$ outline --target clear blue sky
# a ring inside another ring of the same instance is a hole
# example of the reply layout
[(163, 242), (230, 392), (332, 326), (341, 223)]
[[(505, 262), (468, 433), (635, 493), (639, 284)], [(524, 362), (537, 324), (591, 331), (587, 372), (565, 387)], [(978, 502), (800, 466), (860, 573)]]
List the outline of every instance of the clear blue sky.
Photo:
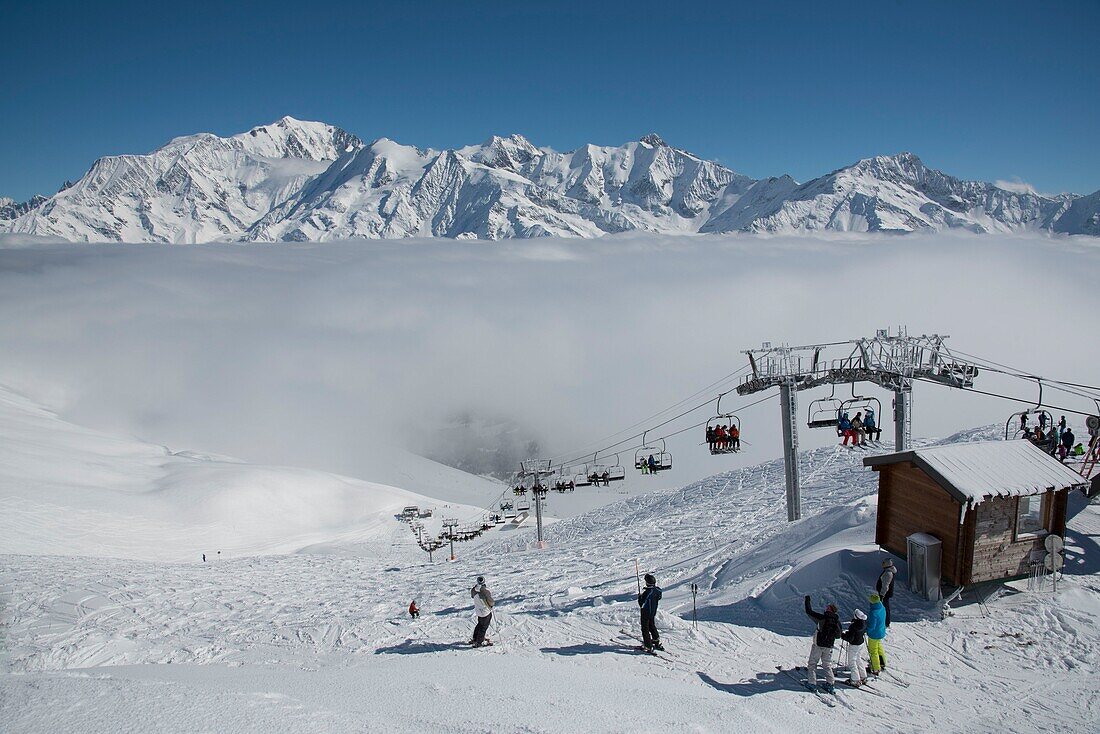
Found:
[(1089, 192), (1100, 188), (1099, 0), (1029, 2), (812, 2), (630, 3), (438, 2), (145, 2), (6, 3), (0, 65), (0, 193), (18, 198), (55, 191), (65, 178), (78, 178), (99, 155), (149, 151), (177, 135), (206, 131), (227, 135), (288, 115), (334, 123), (368, 140), (382, 135), (419, 146), (442, 147), (480, 142), (490, 134), (520, 132), (539, 144), (565, 150), (586, 142), (617, 144), (655, 130), (671, 143), (756, 177), (786, 173), (803, 181), (865, 156), (911, 149), (933, 166), (961, 176), (985, 180), (1021, 178), (1043, 191)]

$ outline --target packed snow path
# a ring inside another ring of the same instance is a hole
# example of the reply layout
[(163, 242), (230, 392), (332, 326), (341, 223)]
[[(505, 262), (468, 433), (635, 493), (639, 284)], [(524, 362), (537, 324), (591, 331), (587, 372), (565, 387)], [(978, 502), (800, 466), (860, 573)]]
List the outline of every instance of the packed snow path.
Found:
[[(842, 725), (906, 731), (1094, 731), (1100, 721), (1098, 548), (1100, 512), (1075, 500), (1068, 539), (1070, 571), (1056, 596), (1003, 588), (981, 603), (969, 599), (945, 622), (934, 608), (900, 591), (887, 648), (892, 666), (910, 686), (886, 678), (874, 685), (885, 697), (841, 688), (843, 705), (830, 709), (774, 668), (805, 663), (811, 626), (801, 612), (801, 595), (812, 594), (816, 606), (835, 599), (846, 619), (873, 583), (880, 554), (872, 544), (874, 474), (860, 467), (863, 451), (831, 447), (803, 454), (805, 520), (786, 524), (780, 462), (723, 474), (677, 491), (639, 497), (551, 526), (546, 550), (534, 550), (530, 532), (478, 545), (459, 544), (457, 562), (428, 564), (405, 525), (396, 525), (363, 556), (349, 543), (340, 555), (286, 555), (176, 564), (97, 558), (5, 556), (0, 559), (5, 650), (0, 729), (7, 731), (109, 730), (218, 731), (717, 731), (751, 726), (755, 731), (827, 731)], [(638, 654), (619, 629), (636, 630), (634, 559), (667, 589), (659, 622), (671, 662)], [(465, 649), (472, 626), (468, 586), (484, 572), (499, 602), (491, 649)], [(700, 585), (698, 629), (691, 627), (691, 582)], [(416, 597), (425, 615), (411, 623), (403, 610)], [(977, 431), (954, 440), (984, 437)]]

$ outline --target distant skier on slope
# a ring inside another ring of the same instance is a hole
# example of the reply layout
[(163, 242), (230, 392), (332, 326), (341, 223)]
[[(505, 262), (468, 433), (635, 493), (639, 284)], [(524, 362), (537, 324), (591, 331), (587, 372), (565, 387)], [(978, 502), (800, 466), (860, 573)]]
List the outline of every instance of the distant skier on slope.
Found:
[(847, 643), (847, 656), (846, 663), (849, 670), (849, 684), (857, 687), (863, 684), (865, 679), (865, 673), (863, 665), (863, 652), (865, 645), (865, 637), (867, 626), (867, 616), (862, 610), (856, 609), (852, 619), (849, 623), (848, 628), (840, 637)]
[(882, 571), (876, 583), (876, 590), (880, 598), (885, 610), (885, 626), (889, 627), (891, 623), (891, 608), (890, 601), (894, 592), (894, 586), (897, 570), (892, 559), (888, 558), (882, 562)]
[(411, 619), (418, 619), (420, 615), (420, 609), (417, 604), (415, 599), (411, 601), (408, 611)]
[(490, 591), (485, 582), (484, 576), (478, 576), (475, 584), (469, 593), (474, 600), (474, 610), (477, 617), (477, 621), (471, 642), (474, 647), (479, 647), (493, 644), (485, 638), (492, 620), (494, 601)]
[(816, 624), (816, 631), (812, 641), (808, 664), (808, 684), (812, 689), (816, 689), (816, 669), (819, 661), (823, 668), (825, 675), (825, 684), (823, 688), (827, 693), (833, 693), (835, 680), (832, 661), (836, 639), (841, 635), (841, 627), (836, 605), (829, 603), (823, 613), (815, 612), (811, 606), (811, 598), (808, 594), (804, 599), (805, 612)]
[(869, 598), (870, 604), (867, 626), (867, 644), (870, 661), (870, 672), (877, 676), (881, 671), (886, 669), (886, 657), (883, 643), (887, 633), (886, 618), (886, 611), (878, 594), (871, 594)]
[(662, 590), (657, 586), (655, 577), (651, 574), (644, 575), (645, 587), (639, 596), (638, 601), (640, 607), (643, 647), (647, 653), (656, 650), (664, 650), (659, 637), (659, 633), (655, 623), (655, 618), (659, 602), (662, 597)]

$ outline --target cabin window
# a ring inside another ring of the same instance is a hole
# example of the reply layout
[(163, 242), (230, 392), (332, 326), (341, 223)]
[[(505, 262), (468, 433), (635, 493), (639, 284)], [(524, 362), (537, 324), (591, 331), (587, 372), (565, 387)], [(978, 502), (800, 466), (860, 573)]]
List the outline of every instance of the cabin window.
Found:
[(1046, 506), (1046, 495), (1023, 496), (1018, 498), (1016, 533), (1016, 539), (1031, 538), (1046, 534), (1045, 512)]

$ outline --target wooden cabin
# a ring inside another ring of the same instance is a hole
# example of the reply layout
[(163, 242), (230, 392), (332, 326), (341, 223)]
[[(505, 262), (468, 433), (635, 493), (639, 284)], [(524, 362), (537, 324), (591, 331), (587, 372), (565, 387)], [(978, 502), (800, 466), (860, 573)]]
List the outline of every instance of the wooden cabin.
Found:
[(879, 473), (879, 483), (876, 543), (902, 558), (907, 554), (907, 537), (920, 532), (932, 536), (942, 543), (940, 576), (944, 581), (957, 586), (1027, 575), (1031, 563), (1041, 559), (1044, 553), (1043, 539), (1049, 534), (1065, 535), (1068, 491), (1083, 484), (1081, 476), (1026, 440), (961, 443), (924, 448), (865, 458), (863, 463)]

